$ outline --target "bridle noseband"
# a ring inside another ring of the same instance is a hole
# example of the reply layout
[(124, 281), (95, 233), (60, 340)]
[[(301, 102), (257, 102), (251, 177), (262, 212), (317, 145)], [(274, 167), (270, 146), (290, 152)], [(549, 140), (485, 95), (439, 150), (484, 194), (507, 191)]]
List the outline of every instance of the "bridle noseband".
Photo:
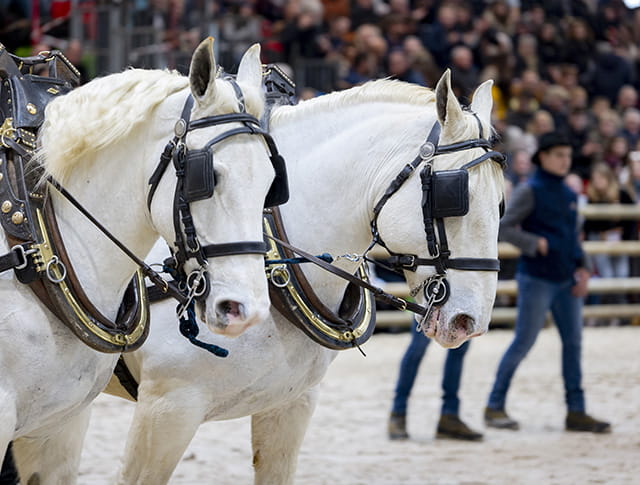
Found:
[[(193, 121), (189, 120), (194, 101), (190, 94), (187, 98), (181, 116), (174, 128), (175, 136), (166, 146), (161, 156), (160, 161), (149, 180), (150, 188), (147, 199), (147, 205), (150, 210), (155, 191), (170, 162), (174, 165), (177, 181), (174, 196), (173, 221), (176, 237), (172, 257), (165, 264), (183, 290), (189, 291), (192, 298), (205, 299), (209, 291), (208, 275), (206, 271), (209, 258), (247, 254), (266, 254), (267, 246), (264, 241), (243, 241), (218, 244), (201, 245), (198, 239), (191, 212), (190, 204), (195, 201), (207, 199), (213, 196), (216, 181), (213, 163), (213, 147), (224, 140), (239, 134), (261, 135), (270, 151), (270, 158), (276, 172), (276, 176), (265, 201), (267, 206), (279, 205), (287, 201), (289, 196), (285, 165), (270, 134), (262, 129), (258, 119), (245, 112), (242, 93), (236, 83), (230, 79), (236, 92), (240, 91), (238, 101), (242, 112), (211, 116)], [(212, 139), (201, 149), (188, 149), (185, 140), (187, 133), (197, 129), (220, 125), (239, 122), (241, 126), (230, 129)], [(187, 276), (184, 269), (185, 263), (191, 259), (197, 260), (199, 268)]]
[[(433, 126), (424, 144), (420, 147), (418, 156), (397, 175), (373, 209), (373, 216), (370, 225), (373, 238), (370, 248), (376, 243), (385, 248), (391, 256), (384, 263), (395, 270), (415, 271), (418, 266), (434, 266), (437, 272), (411, 291), (411, 296), (415, 296), (419, 291), (424, 290), (427, 301), (427, 312), (421, 320), (426, 321), (433, 306), (443, 305), (449, 297), (450, 291), (446, 276), (446, 269), (473, 271), (499, 271), (500, 263), (498, 259), (486, 258), (451, 257), (445, 231), (444, 218), (463, 216), (468, 212), (469, 197), (468, 186), (468, 169), (489, 160), (496, 162), (504, 169), (506, 165), (505, 156), (501, 153), (491, 150), (491, 142), (484, 138), (482, 126), (478, 118), (475, 114), (479, 127), (479, 138), (446, 145), (438, 145), (441, 127), (437, 120)], [(424, 167), (420, 172), (423, 196), (422, 201), (423, 220), (428, 250), (431, 258), (420, 258), (416, 255), (396, 253), (387, 247), (380, 234), (377, 223), (380, 212), (386, 203), (400, 188), (417, 168), (424, 163)], [(433, 171), (433, 160), (436, 156), (476, 148), (483, 148), (486, 152), (458, 169), (437, 171)]]

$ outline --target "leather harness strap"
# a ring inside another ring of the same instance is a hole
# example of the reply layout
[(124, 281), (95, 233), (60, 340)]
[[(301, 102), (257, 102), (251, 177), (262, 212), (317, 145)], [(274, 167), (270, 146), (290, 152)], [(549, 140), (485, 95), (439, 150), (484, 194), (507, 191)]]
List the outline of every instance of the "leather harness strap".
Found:
[(404, 310), (408, 310), (421, 315), (426, 314), (426, 309), (420, 305), (407, 301), (385, 292), (384, 290), (369, 283), (325, 261), (274, 236), (265, 235), (265, 237), (273, 240), (293, 253), (303, 256), (311, 262), (324, 269), (358, 286), (373, 292), (375, 298), (396, 308)]
[[(265, 211), (265, 236), (269, 242), (270, 249), (267, 253), (267, 269), (270, 279), (269, 291), (272, 305), (290, 322), (299, 328), (314, 341), (332, 350), (341, 350), (358, 347), (369, 339), (375, 326), (375, 306), (370, 293), (360, 286), (349, 283), (346, 288), (337, 312), (333, 311), (322, 302), (309, 283), (298, 263), (310, 261), (305, 257), (296, 259), (287, 244), (279, 244), (288, 240), (278, 208)], [(360, 267), (358, 273), (360, 278), (366, 279), (366, 273)]]

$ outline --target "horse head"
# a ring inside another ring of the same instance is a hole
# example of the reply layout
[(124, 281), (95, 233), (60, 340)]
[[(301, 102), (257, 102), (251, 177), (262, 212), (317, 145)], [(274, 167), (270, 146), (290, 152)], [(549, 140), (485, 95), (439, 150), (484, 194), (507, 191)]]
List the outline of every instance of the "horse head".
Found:
[[(285, 167), (269, 134), (262, 130), (258, 121), (264, 109), (259, 45), (254, 45), (243, 56), (236, 79), (219, 74), (213, 51), (213, 38), (208, 38), (198, 46), (191, 61), (189, 78), (171, 71), (134, 69), (96, 79), (49, 103), (41, 136), (41, 158), (46, 171), (66, 187), (136, 255), (146, 255), (160, 236), (171, 246), (174, 260), (166, 265), (188, 297), (195, 299), (195, 313), (213, 331), (234, 337), (267, 316), (269, 305), (263, 258), (266, 247), (263, 242), (261, 218), (266, 195), (269, 206), (282, 203), (287, 197)], [(113, 307), (113, 301), (104, 301), (104, 287), (113, 284), (123, 289), (136, 267), (131, 262), (99, 236), (92, 237), (94, 229), (61, 202), (56, 209), (60, 216), (63, 232), (68, 234), (70, 253), (81, 279), (98, 306)], [(277, 171), (279, 183), (270, 191)]]
[[(269, 135), (260, 128), (258, 121), (264, 108), (259, 44), (251, 47), (242, 58), (236, 79), (219, 76), (213, 52), (213, 39), (209, 38), (201, 43), (194, 53), (190, 67), (189, 82), (191, 94), (183, 108), (183, 113), (175, 128), (176, 135), (170, 144), (178, 178), (164, 176), (157, 183), (157, 194), (150, 198), (151, 215), (163, 238), (171, 243), (174, 259), (187, 291), (195, 295), (197, 316), (215, 332), (234, 337), (267, 316), (269, 305), (263, 259), (266, 248), (262, 240), (261, 218), (266, 196), (273, 193), (274, 172), (284, 170), (284, 165)], [(284, 200), (270, 200), (271, 194), (267, 199), (267, 205), (274, 205)], [(286, 177), (279, 177), (280, 183), (286, 184)]]
[(381, 212), (378, 224), (380, 233), (389, 248), (424, 248), (418, 253), (407, 251), (401, 260), (407, 282), (418, 302), (429, 309), (419, 324), (425, 334), (445, 347), (456, 347), (470, 338), (487, 332), (495, 296), (499, 264), (497, 257), (499, 210), (503, 197), (502, 155), (490, 150), (492, 99), (491, 95), (492, 81), (487, 81), (476, 89), (469, 109), (463, 109), (452, 90), (449, 70), (438, 81), (435, 91), (437, 119), (416, 160), (415, 169), (420, 171), (419, 183), (413, 176), (412, 190), (400, 190), (388, 203), (402, 214), (402, 204), (406, 208), (416, 204), (415, 188), (421, 185), (422, 212), (405, 210), (407, 220), (403, 220), (403, 227), (412, 229), (394, 233), (391, 228), (393, 211)]

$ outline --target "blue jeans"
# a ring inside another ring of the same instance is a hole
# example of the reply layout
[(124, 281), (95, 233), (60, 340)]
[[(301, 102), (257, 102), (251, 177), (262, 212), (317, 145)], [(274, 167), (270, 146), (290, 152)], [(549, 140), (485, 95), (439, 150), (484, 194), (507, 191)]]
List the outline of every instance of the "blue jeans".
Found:
[[(414, 319), (412, 326), (412, 336), (411, 341), (402, 359), (392, 407), (392, 412), (396, 414), (406, 414), (408, 401), (418, 370), (420, 363), (431, 340), (416, 330), (417, 323)], [(448, 351), (445, 363), (442, 383), (443, 395), (441, 414), (451, 414), (458, 415), (459, 405), (458, 391), (460, 384), (464, 356), (469, 346), (469, 340), (459, 347)]]
[(516, 278), (518, 284), (517, 315), (513, 340), (500, 361), (495, 381), (488, 400), (488, 407), (492, 409), (504, 409), (510, 382), (518, 366), (533, 346), (540, 331), (544, 325), (547, 311), (550, 310), (562, 341), (562, 373), (565, 390), (565, 400), (569, 411), (585, 412), (584, 394), (581, 385), (582, 374), (581, 369), (582, 310), (583, 302), (582, 298), (573, 296), (571, 292), (574, 281), (555, 282), (530, 276), (519, 272)]

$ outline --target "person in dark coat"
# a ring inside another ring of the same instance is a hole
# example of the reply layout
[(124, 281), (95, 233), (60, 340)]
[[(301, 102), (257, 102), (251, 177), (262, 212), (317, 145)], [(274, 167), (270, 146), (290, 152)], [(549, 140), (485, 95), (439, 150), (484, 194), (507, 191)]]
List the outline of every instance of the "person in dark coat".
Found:
[(490, 427), (515, 430), (520, 428), (518, 422), (508, 416), (505, 410), (506, 399), (511, 381), (519, 365), (533, 346), (540, 331), (544, 327), (547, 311), (551, 312), (562, 342), (562, 372), (567, 410), (565, 430), (599, 433), (609, 432), (611, 428), (609, 423), (594, 418), (586, 413), (582, 379), (581, 352), (583, 319), (582, 314), (583, 301), (587, 293), (590, 274), (578, 234), (577, 195), (563, 182), (571, 167), (571, 145), (566, 137), (552, 131), (541, 136), (533, 161), (539, 167), (531, 178), (514, 189), (500, 226), (499, 238), (517, 246), (521, 251), (516, 272), (518, 286), (517, 315), (513, 340), (500, 361), (485, 411), (485, 424)]

